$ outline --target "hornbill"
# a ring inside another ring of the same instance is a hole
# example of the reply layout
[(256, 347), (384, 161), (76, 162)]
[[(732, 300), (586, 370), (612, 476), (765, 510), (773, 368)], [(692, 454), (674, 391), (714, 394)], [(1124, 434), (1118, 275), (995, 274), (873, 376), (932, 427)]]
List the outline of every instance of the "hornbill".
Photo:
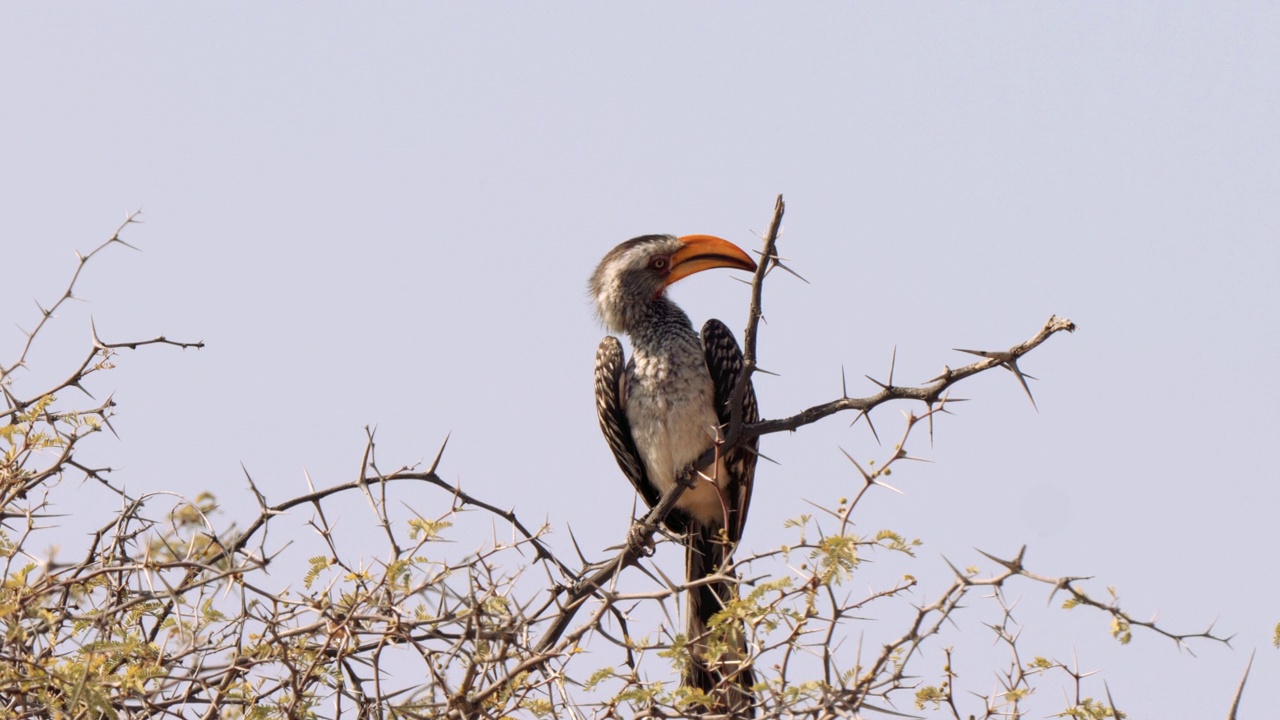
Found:
[[(608, 252), (594, 272), (588, 285), (599, 315), (609, 331), (630, 335), (633, 353), (627, 363), (618, 338), (606, 336), (598, 347), (595, 368), (595, 390), (600, 427), (621, 469), (650, 507), (657, 504), (662, 494), (714, 444), (730, 419), (729, 399), (744, 363), (742, 353), (728, 328), (715, 318), (705, 322), (700, 339), (686, 314), (666, 296), (666, 287), (701, 270), (723, 267), (755, 271), (756, 263), (736, 245), (709, 235), (646, 235), (624, 242)], [(686, 551), (686, 580), (703, 581), (710, 574), (731, 575), (731, 554), (742, 535), (751, 495), (758, 442), (753, 440), (720, 455), (714, 467), (701, 469), (665, 520), (666, 528), (682, 536)], [(730, 628), (727, 639), (737, 650), (712, 663), (706, 654), (709, 619), (738, 595), (734, 583), (718, 579), (690, 588), (686, 604), (687, 632), (694, 659), (683, 675), (684, 684), (704, 691), (716, 701), (707, 711), (753, 716), (750, 688), (754, 683), (741, 626)], [(748, 383), (743, 398), (742, 421), (755, 422), (759, 417), (753, 388)]]

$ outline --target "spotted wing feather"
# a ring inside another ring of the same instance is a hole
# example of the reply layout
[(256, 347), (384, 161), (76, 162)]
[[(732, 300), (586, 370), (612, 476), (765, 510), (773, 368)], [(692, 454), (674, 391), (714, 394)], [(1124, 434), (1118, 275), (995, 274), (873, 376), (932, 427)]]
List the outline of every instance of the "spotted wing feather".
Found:
[[(731, 417), (730, 398), (744, 364), (743, 355), (731, 331), (720, 320), (710, 319), (702, 327), (702, 341), (706, 363), (714, 384), (715, 409), (720, 422), (726, 430)], [(728, 534), (731, 541), (736, 543), (740, 540), (747, 516), (752, 490), (757, 459), (758, 438), (753, 438), (743, 445), (729, 451), (724, 458), (730, 482), (726, 489), (738, 502), (730, 504)], [(744, 394), (742, 419), (745, 424), (758, 422), (760, 418), (753, 385), (748, 381)]]
[(625, 412), (625, 359), (622, 345), (616, 337), (606, 336), (598, 347), (595, 364), (595, 393), (600, 427), (611, 450), (622, 472), (641, 495), (649, 507), (655, 506), (660, 497), (658, 490), (647, 478), (643, 463), (637, 450)]

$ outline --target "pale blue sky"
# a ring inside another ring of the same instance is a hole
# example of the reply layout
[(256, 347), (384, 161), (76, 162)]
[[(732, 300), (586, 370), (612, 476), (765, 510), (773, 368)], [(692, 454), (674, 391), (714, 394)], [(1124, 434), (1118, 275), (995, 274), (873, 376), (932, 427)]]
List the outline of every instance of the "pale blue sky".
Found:
[[(767, 289), (761, 363), (782, 376), (757, 380), (764, 415), (777, 417), (837, 396), (842, 365), (856, 393), (872, 392), (862, 374), (883, 375), (896, 345), (899, 382), (919, 382), (966, 360), (953, 347), (1006, 347), (1032, 335), (1053, 312), (1077, 320), (1079, 332), (1052, 340), (1028, 360), (1040, 413), (1005, 372), (962, 385), (968, 403), (909, 448), (935, 461), (894, 474), (907, 496), (875, 493), (860, 512), (864, 530), (889, 527), (927, 542), (915, 572), (931, 598), (948, 579), (943, 554), (961, 566), (1026, 545), (1038, 572), (1097, 576), (1095, 591), (1114, 584), (1131, 610), (1191, 632), (1216, 619), (1237, 649), (1197, 643), (1195, 658), (1146, 633), (1118, 648), (1099, 614), (1043, 612), (1043, 593), (1020, 585), (1040, 652), (1106, 672), (1117, 702), (1135, 718), (1223, 716), (1250, 649), (1260, 650), (1240, 717), (1265, 717), (1280, 670), (1270, 631), (1280, 617), (1280, 474), (1276, 469), (1280, 290), (1280, 7), (1270, 3), (802, 4), (7, 4), (0, 11), (0, 317), (28, 328), (71, 273), (74, 249), (90, 250), (132, 209), (147, 221), (126, 236), (145, 252), (113, 251), (94, 263), (80, 290), (90, 302), (69, 308), (36, 352), (24, 384), (64, 375), (87, 342), (90, 313), (108, 340), (167, 335), (207, 341), (206, 350), (129, 353), (95, 391), (117, 393), (119, 441), (101, 437), (91, 449), (134, 490), (218, 491), (229, 521), (253, 511), (240, 462), (276, 501), (303, 490), (304, 467), (320, 485), (353, 478), (366, 424), (377, 425), (384, 465), (428, 459), (452, 430), (443, 473), (488, 500), (503, 498), (529, 521), (549, 520), (568, 552), (567, 523), (590, 552), (620, 541), (633, 495), (599, 436), (591, 396), (591, 363), (601, 332), (585, 296), (585, 278), (610, 246), (644, 232), (713, 233), (752, 248), (780, 191), (789, 201), (782, 250), (810, 285), (779, 275)], [(836, 446), (861, 458), (884, 457), (866, 431), (837, 418), (797, 435), (766, 438), (763, 450), (782, 464), (761, 469), (745, 545), (760, 549), (778, 541), (782, 520), (851, 492), (856, 480)], [(674, 293), (697, 322), (714, 314), (741, 330), (747, 291), (726, 272), (695, 276)], [(989, 646), (977, 613), (953, 645)], [(894, 408), (877, 416), (882, 438), (901, 431)], [(22, 337), (0, 330), (0, 355), (7, 363)], [(989, 669), (973, 667), (970, 687), (990, 690)]]

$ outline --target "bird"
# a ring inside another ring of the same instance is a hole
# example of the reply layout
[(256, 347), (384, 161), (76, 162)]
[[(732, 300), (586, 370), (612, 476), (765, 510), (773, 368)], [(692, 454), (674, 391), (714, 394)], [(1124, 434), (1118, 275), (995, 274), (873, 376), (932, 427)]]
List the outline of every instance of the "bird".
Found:
[[(601, 341), (595, 359), (595, 391), (599, 424), (619, 466), (649, 507), (653, 507), (677, 478), (714, 445), (731, 419), (730, 397), (745, 361), (732, 332), (720, 320), (708, 319), (699, 336), (686, 313), (667, 296), (667, 289), (677, 281), (706, 269), (725, 268), (754, 271), (757, 265), (744, 250), (725, 240), (711, 235), (644, 235), (621, 243), (606, 254), (590, 278), (589, 287), (598, 315), (608, 331), (628, 335), (633, 355), (625, 362), (621, 342), (610, 334)], [(685, 489), (663, 524), (685, 544), (687, 583), (705, 580), (709, 574), (732, 576), (732, 553), (741, 538), (749, 507), (757, 457), (758, 438), (721, 453), (713, 467), (701, 470), (693, 485)], [(744, 630), (740, 624), (727, 631), (726, 638), (737, 650), (713, 662), (705, 651), (710, 619), (737, 595), (736, 583), (725, 578), (690, 586), (686, 603), (686, 636), (692, 647), (692, 660), (683, 671), (681, 684), (704, 692), (715, 701), (704, 710), (738, 717), (754, 716), (754, 673), (748, 661)], [(742, 421), (749, 424), (760, 420), (755, 393), (749, 382), (742, 398)]]

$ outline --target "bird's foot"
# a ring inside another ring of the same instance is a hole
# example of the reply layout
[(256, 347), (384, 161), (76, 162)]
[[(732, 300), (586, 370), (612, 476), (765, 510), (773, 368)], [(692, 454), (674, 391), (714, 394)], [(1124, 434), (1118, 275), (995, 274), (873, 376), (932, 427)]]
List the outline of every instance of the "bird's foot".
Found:
[(691, 463), (683, 467), (677, 474), (676, 481), (687, 488), (692, 488), (696, 485), (699, 478), (699, 472), (695, 463)]
[(627, 547), (634, 554), (639, 557), (648, 557), (653, 555), (655, 550), (655, 545), (652, 534), (646, 531), (643, 523), (633, 523), (628, 531), (627, 538)]

